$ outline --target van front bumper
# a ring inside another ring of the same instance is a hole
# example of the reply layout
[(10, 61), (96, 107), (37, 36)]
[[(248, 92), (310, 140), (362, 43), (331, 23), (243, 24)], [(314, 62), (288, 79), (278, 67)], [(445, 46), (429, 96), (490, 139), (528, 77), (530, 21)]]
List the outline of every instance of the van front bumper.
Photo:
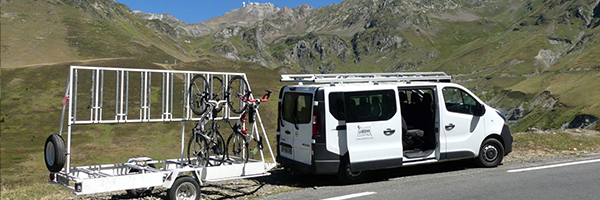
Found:
[(509, 126), (506, 123), (503, 127), (501, 134), (504, 144), (504, 150), (505, 155), (508, 155), (512, 150), (513, 138), (510, 132)]

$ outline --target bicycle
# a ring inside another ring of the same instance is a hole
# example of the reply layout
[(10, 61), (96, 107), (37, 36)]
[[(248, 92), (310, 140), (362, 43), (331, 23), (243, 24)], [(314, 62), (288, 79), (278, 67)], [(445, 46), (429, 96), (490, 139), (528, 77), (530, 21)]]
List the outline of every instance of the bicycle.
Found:
[[(241, 99), (230, 98), (230, 94), (234, 93), (237, 95), (246, 94), (250, 95), (248, 85), (243, 76), (237, 75), (233, 76), (229, 81), (227, 90), (225, 92), (221, 79), (213, 75), (213, 80), (210, 84), (203, 75), (197, 74), (191, 80), (189, 88), (190, 106), (193, 113), (198, 115), (202, 115), (201, 119), (192, 130), (193, 134), (188, 143), (188, 159), (190, 164), (194, 164), (202, 166), (217, 166), (223, 163), (227, 147), (224, 143), (224, 139), (218, 130), (220, 127), (215, 120), (217, 114), (223, 107), (219, 106), (223, 101), (218, 97), (222, 96), (224, 101), (226, 102), (233, 113), (239, 114), (246, 110), (248, 102)], [(205, 123), (212, 122), (209, 130), (205, 130)], [(195, 162), (197, 163), (192, 163), (192, 157), (196, 157)], [(212, 163), (210, 162), (213, 157), (215, 158)], [(262, 143), (259, 148), (262, 149)], [(210, 120), (208, 116), (212, 117)]]
[[(198, 121), (192, 131), (192, 136), (188, 143), (188, 158), (189, 164), (193, 164), (201, 166), (218, 166), (222, 164), (225, 159), (225, 145), (223, 137), (219, 131), (220, 126), (215, 120), (220, 102), (213, 100), (209, 100), (205, 103), (209, 106), (209, 111), (204, 114), (199, 122)], [(206, 123), (211, 123), (206, 130)], [(191, 158), (197, 158), (194, 160)]]
[[(220, 94), (224, 91), (221, 79), (213, 75), (213, 81), (209, 84), (203, 75), (197, 74), (192, 79), (189, 88), (190, 106), (193, 113), (202, 117), (192, 130), (192, 136), (188, 143), (188, 151), (187, 155), (189, 164), (193, 164), (201, 166), (216, 166), (221, 165), (225, 157), (225, 146), (223, 137), (219, 132), (220, 125), (216, 123), (215, 119), (218, 113), (223, 108), (218, 105), (226, 102), (219, 99), (219, 94), (225, 98), (226, 94)], [(211, 123), (206, 130), (205, 125), (210, 122)]]
[[(254, 157), (258, 152), (258, 151), (263, 149), (262, 138), (257, 132), (258, 137), (254, 137), (254, 129), (251, 125), (252, 130), (249, 134), (244, 126), (244, 122), (247, 121), (252, 125), (255, 122), (254, 117), (256, 111), (259, 107), (261, 102), (265, 102), (269, 100), (271, 92), (270, 90), (266, 90), (266, 92), (261, 99), (250, 99), (251, 95), (251, 91), (248, 91), (244, 94), (236, 93), (235, 96), (239, 98), (244, 104), (244, 110), (242, 110), (240, 118), (233, 124), (227, 118), (226, 121), (234, 132), (228, 137), (226, 145), (226, 154), (227, 160), (238, 162), (247, 163), (251, 153), (253, 155), (252, 159), (256, 159)], [(249, 151), (250, 141), (256, 142), (257, 146), (252, 148), (252, 151)]]

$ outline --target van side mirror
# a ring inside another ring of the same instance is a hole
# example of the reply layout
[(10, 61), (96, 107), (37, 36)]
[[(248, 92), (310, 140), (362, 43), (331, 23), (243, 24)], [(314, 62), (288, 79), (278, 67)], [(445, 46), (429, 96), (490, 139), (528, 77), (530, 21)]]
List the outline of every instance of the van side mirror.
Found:
[(483, 104), (477, 103), (477, 105), (476, 106), (473, 114), (476, 116), (483, 116), (485, 113), (486, 112), (485, 107)]

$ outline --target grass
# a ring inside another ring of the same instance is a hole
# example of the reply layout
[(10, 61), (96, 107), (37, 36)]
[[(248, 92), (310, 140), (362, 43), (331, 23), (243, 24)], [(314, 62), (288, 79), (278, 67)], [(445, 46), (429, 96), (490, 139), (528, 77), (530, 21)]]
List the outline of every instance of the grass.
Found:
[(584, 132), (577, 133), (572, 131), (568, 132), (559, 130), (554, 130), (552, 131), (548, 131), (544, 133), (526, 132), (522, 132), (514, 134), (514, 139), (513, 148), (524, 150), (546, 150), (554, 152), (567, 151), (577, 151), (598, 152), (600, 149), (600, 135), (594, 134), (587, 134)]
[[(2, 198), (21, 199), (65, 198), (69, 195), (63, 190), (46, 183), (47, 172), (43, 159), (43, 145), (49, 134), (57, 133), (62, 106), (60, 102), (64, 94), (65, 84), (69, 65), (78, 65), (147, 68), (161, 68), (151, 63), (134, 59), (116, 59), (86, 63), (69, 63), (51, 66), (10, 69), (2, 69), (1, 114), (4, 118), (1, 127), (2, 136), (0, 141), (1, 155), (1, 178)], [(113, 124), (73, 126), (72, 156), (71, 161), (73, 166), (127, 162), (127, 158), (145, 156), (155, 159), (179, 158), (181, 149), (181, 123), (145, 123), (143, 124)], [(271, 101), (261, 104), (260, 112), (271, 146), (275, 147), (276, 110), (278, 91), (283, 84), (279, 82), (277, 70), (271, 70), (252, 64), (241, 62), (219, 61), (195, 62), (172, 66), (179, 70), (215, 71), (216, 66), (225, 66), (216, 71), (246, 72), (251, 86), (256, 95), (262, 95), (265, 88), (273, 91)], [(89, 91), (89, 77), (89, 73), (80, 73), (79, 109), (85, 109), (88, 100), (84, 98)], [(115, 96), (108, 96), (115, 86), (105, 73), (105, 106), (110, 105)], [(160, 87), (153, 87), (152, 103), (160, 106)], [(187, 145), (188, 130), (193, 126), (193, 122), (185, 122), (185, 145)], [(231, 132), (225, 124), (220, 130), (226, 139)], [(112, 112), (110, 108), (105, 108), (107, 117)], [(155, 81), (160, 81), (160, 77), (153, 77), (153, 86)], [(132, 76), (133, 83), (140, 81)], [(137, 113), (129, 113), (134, 117)], [(77, 118), (86, 119), (82, 115)], [(267, 153), (267, 159), (272, 161)], [(28, 77), (25, 81), (22, 77)], [(131, 92), (133, 97), (135, 92)]]

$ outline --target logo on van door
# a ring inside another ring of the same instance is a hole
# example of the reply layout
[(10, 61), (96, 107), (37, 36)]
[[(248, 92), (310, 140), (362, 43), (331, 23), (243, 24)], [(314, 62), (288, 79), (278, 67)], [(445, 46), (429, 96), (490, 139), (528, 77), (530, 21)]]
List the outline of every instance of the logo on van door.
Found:
[(357, 140), (370, 139), (372, 139), (371, 128), (371, 126), (364, 126), (358, 125), (357, 128)]

